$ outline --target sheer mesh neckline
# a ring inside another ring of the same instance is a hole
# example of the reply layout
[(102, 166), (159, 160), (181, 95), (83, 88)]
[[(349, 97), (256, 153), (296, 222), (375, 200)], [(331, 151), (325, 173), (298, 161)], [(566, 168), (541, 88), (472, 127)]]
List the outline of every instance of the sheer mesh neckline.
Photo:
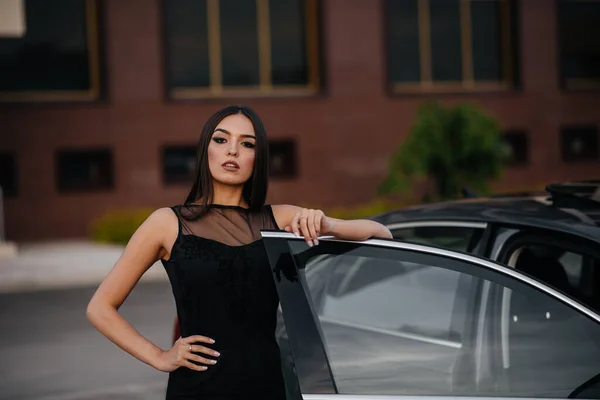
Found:
[[(214, 204), (207, 204), (206, 207), (209, 208), (213, 208), (232, 209), (248, 211), (251, 209), (249, 208), (244, 207), (240, 206), (232, 205)], [(182, 205), (185, 206), (194, 206), (199, 207), (203, 206), (202, 204), (190, 203)]]
[(246, 245), (262, 238), (261, 230), (277, 230), (278, 228), (270, 205), (265, 205), (256, 210), (234, 205), (210, 204), (205, 208), (200, 204), (189, 204), (172, 208), (178, 217), (179, 223), (179, 235), (184, 236), (192, 235), (198, 237), (212, 240), (230, 246)]

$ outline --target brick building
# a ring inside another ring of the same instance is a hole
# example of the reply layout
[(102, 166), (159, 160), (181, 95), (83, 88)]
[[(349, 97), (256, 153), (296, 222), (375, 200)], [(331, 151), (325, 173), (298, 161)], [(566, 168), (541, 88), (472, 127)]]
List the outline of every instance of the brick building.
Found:
[(112, 208), (139, 206), (158, 207), (182, 202), (190, 184), (188, 166), (203, 122), (214, 110), (234, 102), (250, 105), (262, 115), (272, 142), (273, 172), (269, 201), (311, 204), (324, 207), (336, 204), (352, 205), (370, 200), (386, 171), (388, 157), (405, 135), (421, 100), (433, 97), (449, 102), (467, 101), (479, 104), (499, 119), (515, 156), (498, 188), (523, 188), (552, 180), (598, 177), (600, 169), (598, 134), (600, 120), (600, 18), (600, 1), (552, 0), (73, 0), (58, 8), (46, 0), (24, 1), (28, 33), (21, 38), (0, 38), (0, 183), (5, 189), (6, 232), (9, 239), (26, 240), (84, 235), (88, 221)]

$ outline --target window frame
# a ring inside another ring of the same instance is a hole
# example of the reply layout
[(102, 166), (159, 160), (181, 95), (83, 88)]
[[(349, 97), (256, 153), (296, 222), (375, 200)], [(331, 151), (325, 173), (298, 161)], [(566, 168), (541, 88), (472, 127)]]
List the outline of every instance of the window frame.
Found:
[(168, 175), (166, 169), (166, 162), (170, 152), (185, 151), (191, 150), (194, 154), (194, 160), (196, 160), (197, 152), (197, 144), (193, 143), (166, 143), (161, 145), (159, 150), (161, 181), (162, 185), (167, 187), (188, 186), (193, 183), (194, 175), (194, 171), (192, 171), (192, 176), (187, 179), (178, 179)]
[[(54, 153), (55, 177), (55, 186), (57, 193), (62, 194), (102, 193), (111, 192), (116, 188), (116, 174), (114, 149), (109, 146), (98, 146), (96, 147), (91, 147), (73, 148), (71, 147), (57, 148)], [(106, 185), (88, 185), (80, 187), (68, 187), (63, 185), (63, 179), (61, 176), (61, 156), (69, 155), (82, 154), (99, 154), (106, 155), (108, 160), (108, 170), (109, 172)]]
[[(600, 128), (595, 123), (584, 123), (580, 124), (562, 124), (559, 128), (560, 160), (566, 164), (576, 164), (597, 163), (600, 159)], [(587, 135), (590, 134), (593, 141), (595, 141), (595, 146), (590, 146), (592, 154), (587, 156), (581, 157), (571, 155), (568, 148), (566, 147), (569, 143), (569, 139), (574, 136)]]
[[(310, 294), (301, 271), (305, 261), (319, 254), (332, 254), (325, 251), (321, 252), (319, 248), (323, 243), (336, 242), (341, 246), (349, 246), (349, 250), (358, 246), (365, 246), (412, 252), (442, 258), (444, 257), (470, 264), (469, 268), (480, 267), (485, 273), (503, 277), (542, 292), (595, 323), (600, 325), (600, 315), (557, 291), (502, 264), (468, 254), (426, 246), (386, 239), (370, 239), (362, 242), (323, 238), (319, 246), (309, 247), (303, 239), (289, 233), (276, 231), (261, 231), (264, 241), (276, 288), (278, 292), (289, 344), (294, 360), (295, 382), (289, 382), (291, 390), (290, 398), (294, 399), (309, 398), (314, 399), (343, 398), (338, 391), (323, 337), (319, 320), (310, 300)], [(414, 395), (390, 395), (389, 398), (407, 398), (420, 397)], [(352, 395), (353, 398), (372, 398), (368, 395)], [(443, 399), (447, 396), (428, 396), (426, 397)], [(305, 390), (304, 396), (300, 390)], [(306, 394), (316, 392), (321, 394)]]
[(161, 4), (162, 16), (162, 39), (165, 95), (168, 100), (179, 101), (228, 98), (294, 97), (304, 97), (318, 94), (321, 88), (320, 77), (321, 73), (320, 32), (319, 25), (320, 8), (317, 0), (303, 0), (306, 14), (305, 29), (306, 47), (305, 51), (308, 71), (308, 83), (301, 85), (273, 85), (271, 81), (271, 65), (270, 48), (271, 36), (269, 20), (269, 2), (274, 0), (254, 0), (257, 8), (257, 22), (259, 77), (259, 85), (251, 86), (223, 86), (222, 81), (222, 69), (220, 39), (219, 0), (206, 0), (208, 19), (208, 36), (209, 87), (177, 86), (170, 86), (168, 60), (171, 55), (168, 45), (168, 31), (166, 17), (167, 0), (162, 0)]
[[(531, 139), (530, 135), (528, 131), (524, 129), (509, 129), (502, 132), (502, 139), (506, 146), (510, 146), (512, 153), (512, 159), (505, 160), (505, 165), (510, 168), (519, 167), (525, 167), (531, 164), (531, 154), (532, 150), (531, 145)], [(514, 150), (516, 149), (511, 145), (516, 143), (510, 141), (515, 139), (523, 141), (523, 159), (518, 159), (514, 154), (519, 152)]]
[(84, 0), (85, 4), (86, 15), (85, 19), (86, 33), (86, 41), (89, 61), (88, 70), (90, 85), (89, 90), (63, 90), (49, 91), (43, 90), (21, 91), (0, 91), (0, 103), (35, 103), (48, 102), (52, 103), (69, 102), (90, 102), (102, 100), (102, 84), (101, 43), (100, 19), (101, 11), (101, 0)]
[(494, 92), (507, 92), (515, 89), (518, 83), (517, 70), (515, 63), (517, 58), (516, 45), (514, 38), (517, 34), (516, 23), (518, 19), (515, 14), (516, 6), (514, 0), (499, 0), (501, 7), (500, 22), (501, 54), (500, 63), (503, 78), (499, 81), (475, 80), (474, 76), (470, 5), (474, 0), (463, 0), (459, 1), (461, 45), (461, 64), (463, 80), (457, 81), (446, 81), (436, 82), (432, 77), (431, 51), (429, 7), (430, 0), (417, 0), (418, 39), (420, 74), (420, 80), (413, 82), (396, 82), (392, 80), (389, 62), (389, 44), (391, 33), (389, 19), (385, 16), (389, 15), (388, 2), (394, 0), (385, 0), (383, 7), (383, 18), (386, 64), (386, 84), (391, 94), (431, 93)]
[[(269, 175), (271, 179), (281, 181), (286, 181), (297, 179), (299, 175), (299, 171), (298, 142), (295, 137), (285, 137), (281, 138), (277, 138), (269, 139), (269, 162), (270, 166)], [(276, 149), (279, 145), (279, 150), (283, 149), (291, 151), (286, 158), (286, 160), (289, 164), (289, 168), (281, 172), (274, 170), (274, 164), (273, 162), (275, 153), (274, 149)]]
[(561, 24), (560, 9), (563, 3), (597, 3), (600, 8), (600, 0), (557, 0), (555, 4), (556, 21), (556, 40), (558, 48), (557, 57), (559, 79), (559, 83), (562, 90), (567, 92), (588, 91), (596, 91), (600, 90), (600, 76), (597, 78), (566, 78), (564, 74), (563, 57), (562, 36), (563, 28)]

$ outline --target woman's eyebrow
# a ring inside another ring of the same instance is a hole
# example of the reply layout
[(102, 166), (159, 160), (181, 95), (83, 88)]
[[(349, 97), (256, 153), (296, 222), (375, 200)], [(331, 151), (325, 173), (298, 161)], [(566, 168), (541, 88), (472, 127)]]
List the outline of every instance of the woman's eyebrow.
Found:
[[(231, 135), (231, 133), (225, 129), (221, 128), (216, 128), (214, 132), (215, 132), (219, 131), (229, 135)], [(241, 137), (255, 139), (257, 138), (253, 135), (247, 134), (243, 134), (245, 135), (240, 135)]]

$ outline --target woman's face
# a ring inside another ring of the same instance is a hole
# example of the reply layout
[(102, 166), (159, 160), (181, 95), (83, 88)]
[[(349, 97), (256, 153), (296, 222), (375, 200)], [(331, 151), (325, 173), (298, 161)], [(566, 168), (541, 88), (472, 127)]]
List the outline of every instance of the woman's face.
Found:
[(208, 149), (208, 158), (209, 168), (213, 179), (218, 182), (229, 185), (242, 185), (249, 180), (253, 173), (255, 154), (256, 139), (253, 126), (250, 120), (242, 114), (235, 114), (226, 117), (218, 124), (213, 133)]

